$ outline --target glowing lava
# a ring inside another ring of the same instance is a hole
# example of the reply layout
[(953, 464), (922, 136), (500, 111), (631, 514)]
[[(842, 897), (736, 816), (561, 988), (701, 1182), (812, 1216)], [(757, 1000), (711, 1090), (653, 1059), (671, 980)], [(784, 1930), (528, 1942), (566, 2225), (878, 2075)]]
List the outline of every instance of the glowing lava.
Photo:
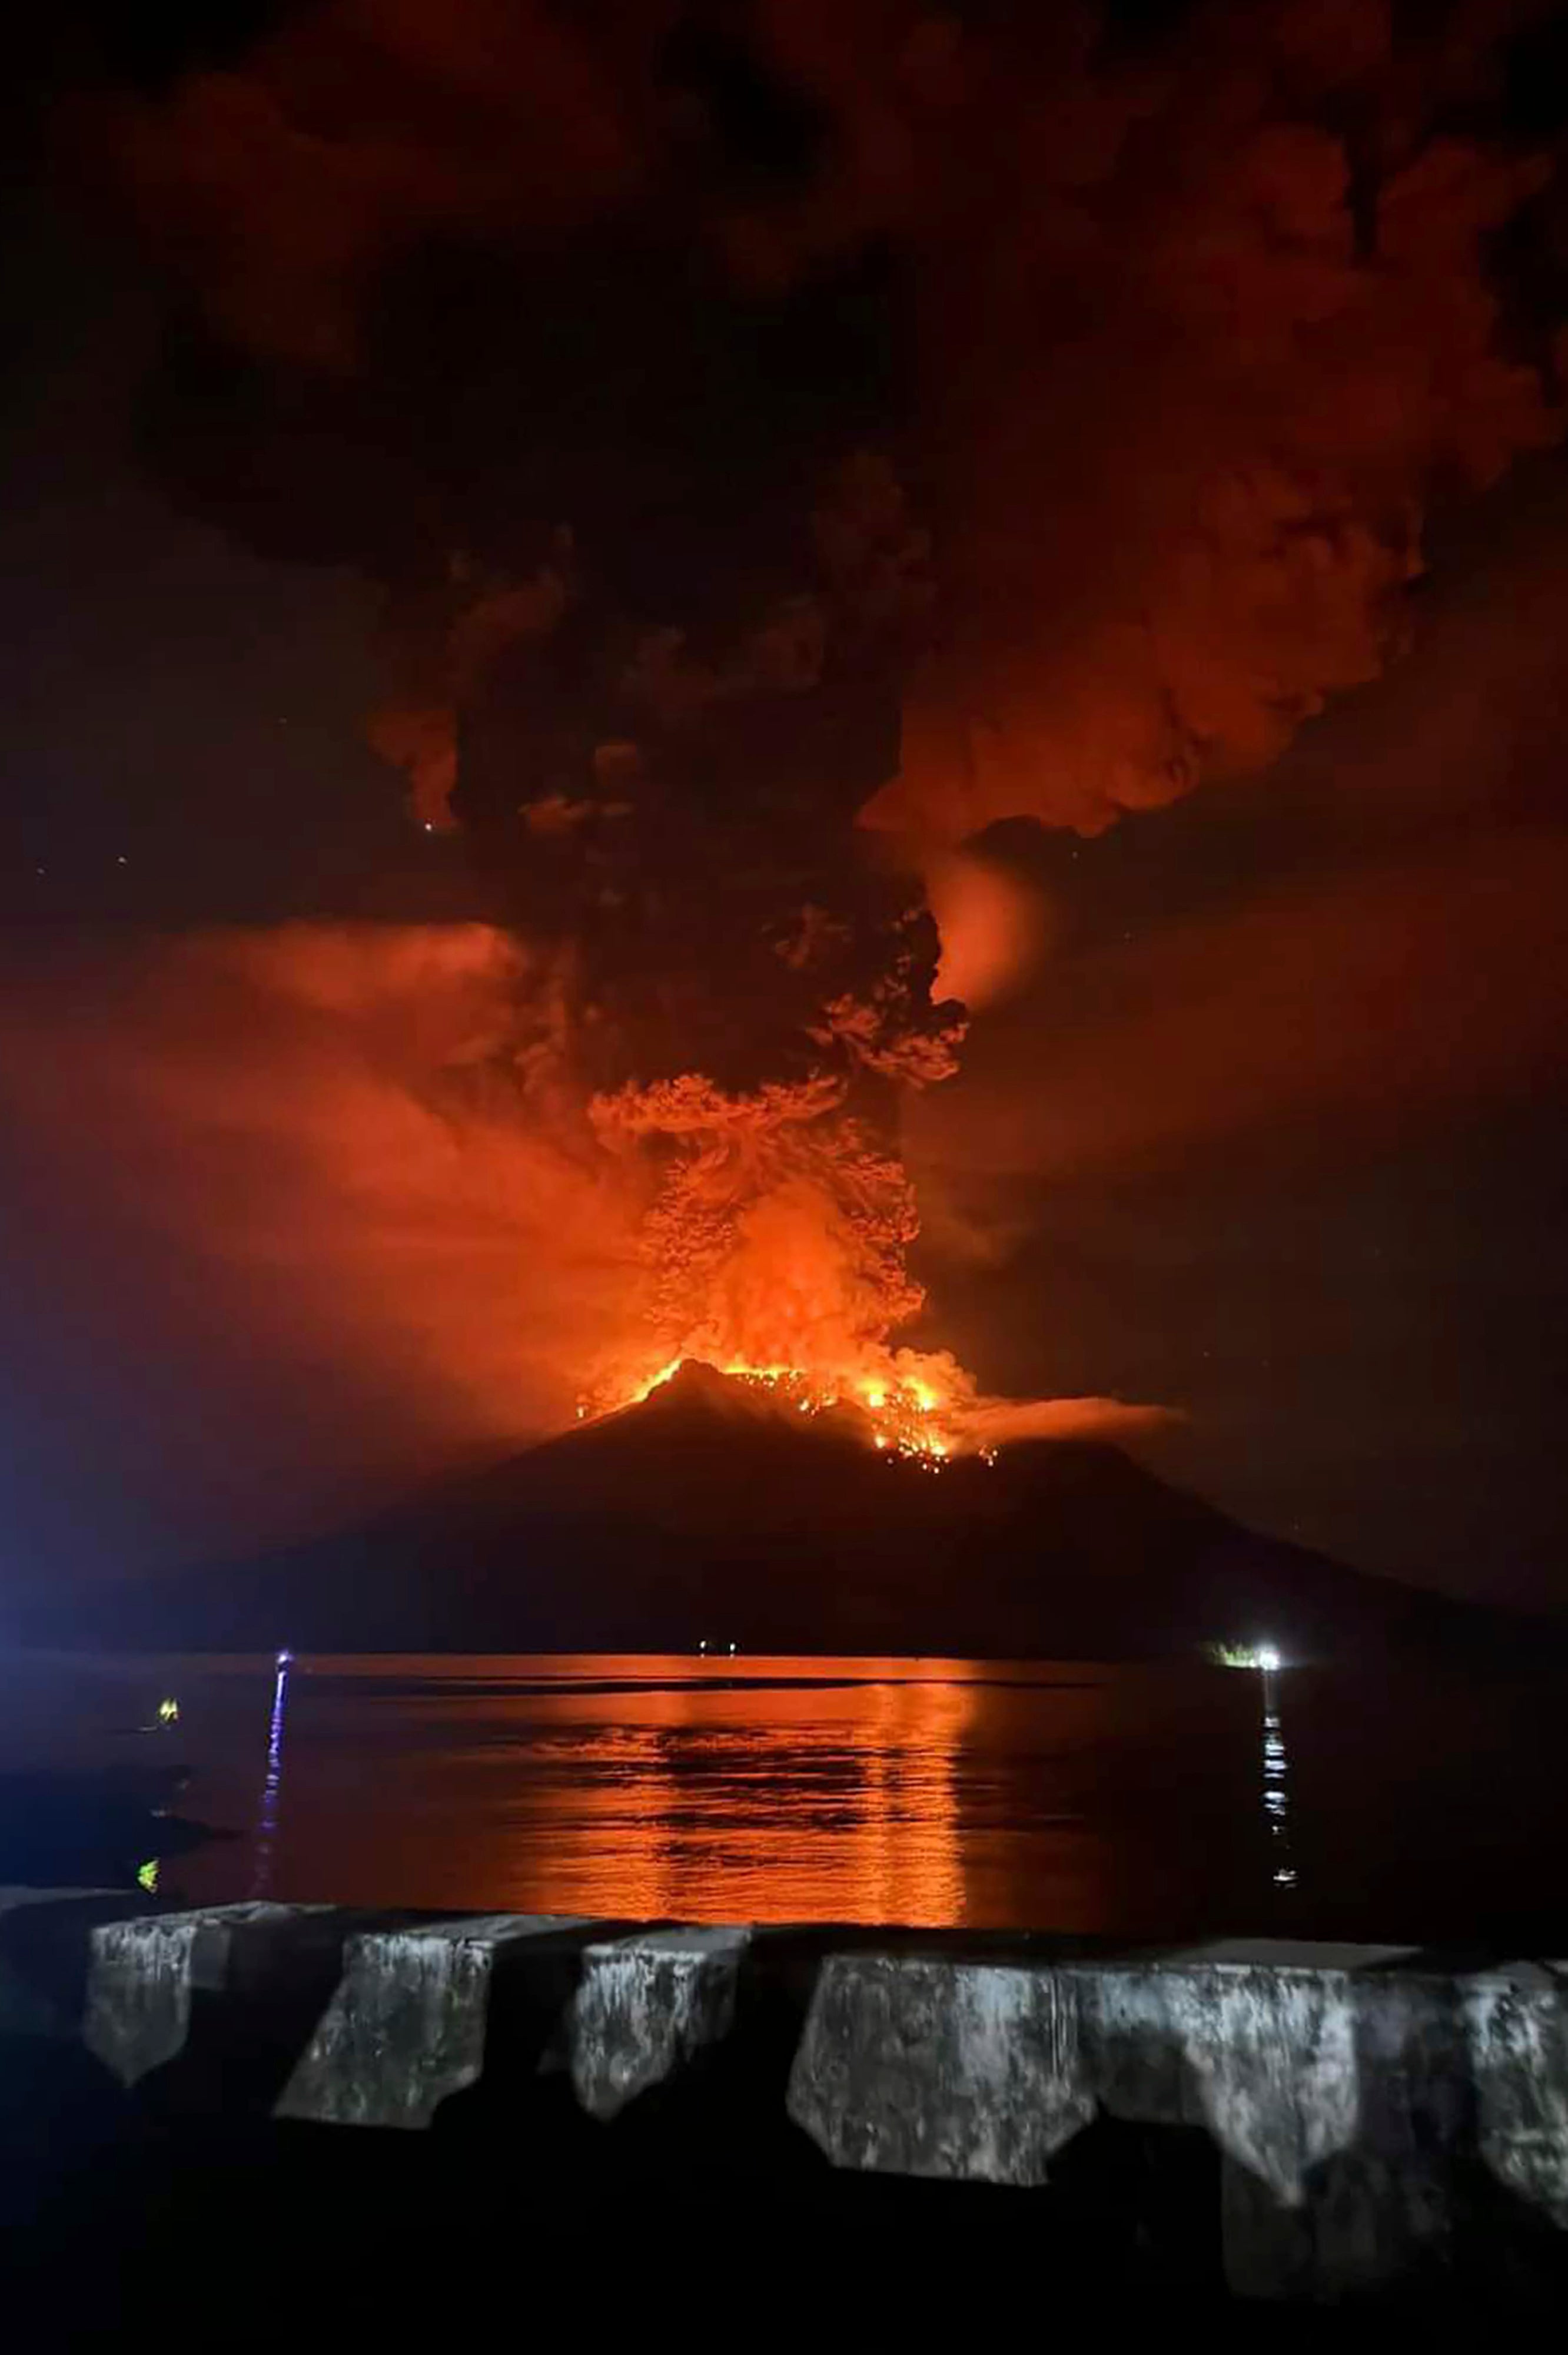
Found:
[[(765, 1391), (808, 1417), (842, 1407), (857, 1411), (869, 1425), (874, 1446), (891, 1459), (914, 1462), (927, 1469), (939, 1469), (965, 1449), (961, 1433), (948, 1418), (953, 1403), (940, 1375), (900, 1369), (884, 1376), (847, 1375), (840, 1380), (785, 1365), (758, 1365), (731, 1360), (715, 1369), (728, 1379)], [(641, 1402), (694, 1360), (674, 1357), (612, 1397), (581, 1403), (578, 1419), (593, 1419)], [(978, 1450), (989, 1461), (994, 1461), (995, 1448)]]

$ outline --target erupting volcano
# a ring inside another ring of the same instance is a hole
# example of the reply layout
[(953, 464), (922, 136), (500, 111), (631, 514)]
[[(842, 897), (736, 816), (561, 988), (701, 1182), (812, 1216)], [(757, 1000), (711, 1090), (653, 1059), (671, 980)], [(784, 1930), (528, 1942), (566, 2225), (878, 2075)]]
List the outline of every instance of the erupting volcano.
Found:
[[(380, 687), (365, 723), (388, 794), (406, 793), (418, 879), (332, 920), (170, 951), (180, 1021), (212, 982), (259, 1065), (257, 1003), (283, 1007), (289, 1042), (263, 1118), (228, 1055), (214, 1060), (222, 1119), (200, 1111), (184, 1046), (147, 1091), (163, 1126), (277, 1134), (337, 1205), (310, 1281), (341, 1263), (354, 1336), (387, 1334), (446, 1406), (484, 1393), (470, 1452), (653, 1406), (696, 1364), (906, 1470), (989, 1473), (1003, 1440), (1118, 1427), (1141, 1410), (1094, 1399), (1000, 1402), (932, 1340), (911, 1258), (921, 1220), (900, 1142), (911, 1103), (953, 1077), (967, 1028), (1042, 943), (1017, 840), (1044, 827), (1092, 837), (1217, 780), (1261, 775), (1330, 696), (1372, 680), (1404, 641), (1429, 496), (1486, 483), (1561, 432), (1552, 352), (1514, 301), (1548, 167), (1453, 102), (1457, 52), (1375, 5), (960, 10), (805, 0), (560, 11), (537, 0), (324, 0), (270, 12), (198, 68), (77, 101), (59, 144), (131, 226), (161, 309), (137, 431), (163, 489), (265, 559), (337, 568), (374, 600)], [(385, 1268), (415, 1232), (420, 1277), (401, 1309)], [(457, 1315), (440, 1290), (476, 1232)], [(241, 1249), (261, 1215), (242, 1188)]]
[[(207, 1569), (129, 1595), (109, 1626), (134, 1642), (174, 1646), (272, 1649), (282, 1637), (311, 1650), (698, 1653), (707, 1642), (751, 1654), (894, 1654), (1075, 1659), (1196, 1655), (1202, 1646), (1255, 1645), (1260, 1629), (1294, 1661), (1345, 1654), (1539, 1652), (1551, 1634), (1404, 1588), (1248, 1531), (1199, 1498), (1161, 1483), (1097, 1433), (1075, 1437), (1071, 1403), (1057, 1410), (1056, 1435), (938, 1457), (921, 1412), (817, 1402), (789, 1378), (734, 1375), (689, 1360), (636, 1401), (471, 1477), (429, 1487), (377, 1519), (281, 1555)], [(48, 1604), (36, 1632), (58, 1634)]]
[[(837, 1389), (819, 1389), (802, 1369), (787, 1366), (757, 1367), (733, 1362), (715, 1369), (728, 1379), (768, 1392), (801, 1414), (815, 1416), (842, 1408), (846, 1416), (862, 1415), (871, 1425), (874, 1447), (936, 1467), (950, 1458), (955, 1449), (946, 1407), (926, 1382), (916, 1377), (879, 1382), (873, 1377), (842, 1395)], [(625, 1403), (639, 1404), (653, 1391), (677, 1377), (691, 1359), (681, 1359), (663, 1367)]]

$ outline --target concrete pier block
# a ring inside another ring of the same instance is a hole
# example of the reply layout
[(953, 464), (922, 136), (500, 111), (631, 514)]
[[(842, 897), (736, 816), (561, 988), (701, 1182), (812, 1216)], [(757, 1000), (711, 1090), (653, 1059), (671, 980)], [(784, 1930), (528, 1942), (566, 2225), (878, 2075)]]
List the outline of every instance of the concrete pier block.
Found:
[(1222, 1945), (1138, 1960), (1008, 1966), (940, 1957), (829, 1956), (823, 1964), (789, 2087), (789, 2111), (838, 2166), (1031, 2185), (1096, 2113), (1155, 2129), (1202, 2127), (1222, 2154), (1222, 2251), (1230, 2286), (1249, 2295), (1335, 2296), (1442, 2260), (1453, 2222), (1453, 2161), (1462, 2137), (1467, 2098), (1453, 1980), (1393, 1969), (1408, 1949), (1292, 1946)]
[(334, 1907), (250, 1903), (122, 1921), (92, 1932), (83, 2034), (88, 2049), (128, 2087), (185, 2051), (197, 1997), (220, 1998), (264, 2025), (269, 2014), (335, 1967), (345, 1933), (357, 1918)]
[(567, 2027), (570, 2074), (578, 2100), (593, 2115), (609, 2120), (641, 2093), (671, 2077), (703, 2050), (722, 2041), (733, 2026), (739, 1966), (753, 1934), (749, 1927), (715, 1926), (657, 1931), (588, 1945)]
[(1463, 2132), (1466, 2101), (1453, 1981), (1397, 1969), (1409, 1949), (1263, 1943), (1213, 1946), (1139, 1964), (1109, 1964), (1079, 1972), (1083, 2022), (1097, 2096), (1109, 2115), (1156, 2126), (1202, 2125), (1222, 2152), (1222, 2237), (1225, 2275), (1232, 2289), (1252, 2296), (1336, 2297), (1446, 2260), (1453, 2224), (1454, 2163)]
[(1568, 2230), (1568, 1966), (1518, 1963), (1467, 1978), (1463, 1987), (1466, 2038), (1476, 2102), (1476, 2135), (1481, 2162), (1501, 2186), (1546, 2215), (1561, 2230)]
[(1076, 1973), (1086, 2037), (1094, 2049), (1096, 2091), (1111, 2115), (1154, 2124), (1203, 2124), (1225, 2154), (1250, 2170), (1285, 2207), (1302, 2204), (1309, 2173), (1356, 2142), (1362, 2116), (1360, 2031), (1374, 1982), (1362, 1975), (1396, 1957), (1400, 1949), (1297, 1948), (1227, 1945), (1147, 1963), (1105, 1965)]
[(550, 1917), (473, 1916), (434, 1921), (270, 1903), (124, 1918), (125, 1895), (0, 1891), (0, 2034), (65, 2034), (80, 2019), (87, 2045), (125, 2086), (186, 2057), (148, 2099), (168, 2118), (206, 2119), (222, 2111), (407, 2129), (429, 2128), (443, 2104), (484, 2079), (472, 2126), (513, 2137), (561, 2131), (562, 2071), (588, 2115), (605, 2121), (735, 2040), (693, 2103), (643, 2111), (655, 2165), (660, 2134), (782, 2150), (775, 2093), (807, 1984), (812, 1990), (787, 2087), (789, 2114), (838, 2168), (1010, 2185), (1041, 2185), (1075, 2137), (1090, 2137), (1059, 2171), (1062, 2213), (1095, 2186), (1125, 2207), (1130, 2235), (1153, 2222), (1245, 2296), (1321, 2300), (1476, 2282), (1560, 2285), (1568, 2269), (1568, 1966), (1528, 1961), (1457, 1972), (1412, 1949), (1256, 1942), (1094, 1959), (936, 1934), (899, 1952), (835, 1948), (831, 1934), (798, 1929), (753, 1957), (750, 1927), (653, 1928)]
[(869, 1955), (829, 1956), (822, 1965), (789, 2088), (789, 2111), (837, 2166), (1027, 2186), (1044, 2181), (1050, 2159), (1092, 2115), (1094, 2102), (1080, 2042), (1076, 1988), (1051, 1968)]
[[(484, 2069), (493, 2001), (499, 1981), (524, 1964), (571, 1966), (589, 1923), (567, 1917), (493, 1915), (418, 1924), (361, 1934), (346, 1943), (343, 1977), (277, 2106), (278, 2116), (402, 2129), (427, 2129), (443, 2100), (477, 2082)], [(556, 1977), (557, 2011), (567, 1997), (566, 1980)]]

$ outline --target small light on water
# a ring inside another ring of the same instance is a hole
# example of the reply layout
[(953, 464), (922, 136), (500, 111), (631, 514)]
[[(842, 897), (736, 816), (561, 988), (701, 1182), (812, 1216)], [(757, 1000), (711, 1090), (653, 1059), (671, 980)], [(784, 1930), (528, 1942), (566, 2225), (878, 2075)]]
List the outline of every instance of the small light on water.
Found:
[(1259, 1671), (1266, 1675), (1278, 1671), (1286, 1665), (1281, 1654), (1276, 1646), (1267, 1644), (1255, 1646), (1224, 1641), (1204, 1644), (1201, 1648), (1203, 1656), (1213, 1665), (1231, 1669)]

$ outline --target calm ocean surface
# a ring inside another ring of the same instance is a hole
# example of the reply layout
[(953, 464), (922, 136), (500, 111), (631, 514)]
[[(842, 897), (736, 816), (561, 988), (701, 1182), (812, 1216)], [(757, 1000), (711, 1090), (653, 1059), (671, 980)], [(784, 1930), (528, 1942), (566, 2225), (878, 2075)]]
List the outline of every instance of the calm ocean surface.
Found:
[[(898, 1659), (514, 1657), (93, 1659), (0, 1653), (0, 1768), (179, 1760), (192, 1774), (176, 1811), (228, 1834), (184, 1855), (134, 1860), (162, 1893), (207, 1902), (256, 1896), (442, 1909), (1033, 1928), (1119, 1937), (1272, 1933), (1419, 1940), (1509, 1939), (1568, 1953), (1568, 1913), (1559, 1893), (1568, 1782), (1559, 1760), (1568, 1694), (1287, 1668), (1278, 1671)], [(157, 1727), (161, 1701), (177, 1704), (177, 1723)]]

